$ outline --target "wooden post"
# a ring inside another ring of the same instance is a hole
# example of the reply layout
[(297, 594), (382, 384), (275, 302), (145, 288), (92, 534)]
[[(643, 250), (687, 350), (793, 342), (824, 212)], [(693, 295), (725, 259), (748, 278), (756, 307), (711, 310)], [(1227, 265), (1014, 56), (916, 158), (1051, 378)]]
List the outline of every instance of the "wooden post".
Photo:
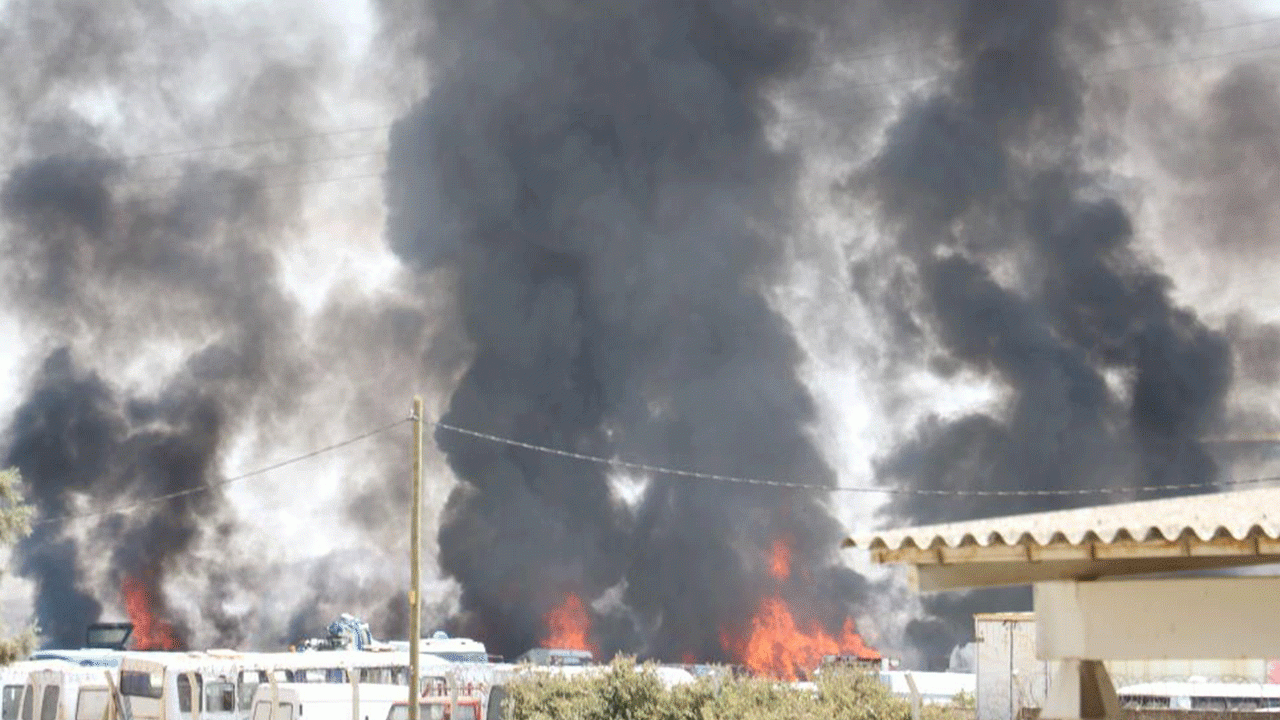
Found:
[(422, 468), (423, 406), (420, 395), (413, 398), (413, 479), (410, 539), (411, 586), (409, 592), (409, 657), (410, 669), (408, 703), (408, 720), (420, 720), (419, 678), (420, 672), (420, 609), (421, 605), (420, 590), (421, 582), (420, 571)]

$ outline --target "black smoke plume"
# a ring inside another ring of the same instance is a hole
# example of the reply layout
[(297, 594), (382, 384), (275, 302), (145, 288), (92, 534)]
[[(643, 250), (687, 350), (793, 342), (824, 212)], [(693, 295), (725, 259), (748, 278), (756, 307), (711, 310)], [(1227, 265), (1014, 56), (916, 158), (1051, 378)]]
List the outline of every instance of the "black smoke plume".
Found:
[[(958, 64), (935, 92), (910, 100), (886, 132), (884, 144), (868, 168), (846, 185), (879, 211), (882, 231), (893, 243), (885, 275), (910, 278), (912, 297), (892, 296), (891, 308), (911, 308), (910, 329), (941, 354), (935, 365), (992, 381), (1002, 393), (998, 408), (921, 422), (913, 438), (878, 461), (879, 480), (900, 487), (958, 491), (961, 497), (895, 496), (885, 510), (897, 523), (947, 521), (1158, 495), (1155, 491), (1071, 498), (964, 496), (966, 490), (1079, 490), (1213, 482), (1219, 470), (1201, 439), (1219, 426), (1233, 372), (1227, 339), (1171, 299), (1171, 282), (1134, 249), (1135, 226), (1122, 202), (1109, 196), (1106, 174), (1087, 171), (1084, 136), (1085, 69), (1077, 58), (1090, 57), (1148, 18), (1130, 16), (1131, 3), (1076, 4), (1049, 0), (983, 2), (960, 3), (949, 39)], [(962, 618), (946, 611), (941, 625), (962, 630), (914, 634), (935, 663), (971, 631), (971, 607), (1023, 604), (1025, 593), (998, 599), (986, 593), (984, 603), (966, 602)], [(935, 611), (959, 604), (933, 602)]]
[[(21, 573), (35, 582), (37, 619), (50, 646), (79, 647), (86, 627), (107, 609), (124, 611), (123, 584), (139, 588), (153, 617), (173, 627), (176, 642), (233, 642), (240, 636), (234, 611), (226, 611), (225, 572), (242, 559), (222, 558), (217, 567), (196, 558), (198, 547), (232, 531), (236, 524), (216, 486), (230, 438), (285, 411), (290, 401), (285, 387), (306, 377), (295, 347), (283, 341), (297, 322), (294, 304), (279, 287), (273, 245), (298, 209), (296, 191), (268, 192), (262, 180), (237, 168), (273, 160), (276, 181), (298, 179), (309, 150), (304, 141), (255, 146), (222, 155), (148, 154), (132, 158), (113, 145), (116, 116), (93, 122), (77, 111), (80, 92), (117, 100), (127, 131), (122, 140), (135, 148), (164, 123), (206, 126), (217, 116), (224, 132), (301, 133), (307, 128), (300, 111), (311, 105), (308, 64), (291, 65), (264, 57), (223, 95), (211, 92), (189, 106), (169, 95), (145, 121), (130, 125), (127, 116), (154, 102), (153, 96), (215, 56), (219, 18), (178, 17), (156, 4), (121, 11), (73, 1), (57, 6), (20, 2), (3, 9), (6, 107), (22, 113), (4, 126), (15, 148), (0, 189), (3, 216), (4, 294), (23, 325), (27, 351), (42, 359), (3, 435), (3, 462), (20, 468), (38, 513), (36, 531), (18, 547)], [(195, 575), (207, 592), (203, 597), (172, 597), (172, 582)], [(135, 370), (143, 357), (158, 365), (140, 373)], [(241, 590), (253, 575), (237, 571)]]
[[(254, 226), (252, 188), (210, 195), (203, 182), (162, 201), (116, 198), (111, 164), (55, 157), (18, 167), (3, 186), (3, 207), (14, 226), (10, 248), (19, 265), (21, 297), (33, 315), (58, 315), (76, 332), (111, 337), (104, 327), (122, 310), (148, 310), (163, 331), (186, 335), (182, 327), (165, 327), (166, 321), (200, 322), (212, 331), (219, 319), (236, 321), (205, 341), (154, 394), (125, 392), (81, 364), (68, 346), (50, 352), (10, 425), (6, 462), (22, 470), (43, 523), (23, 545), (22, 571), (37, 582), (37, 615), (50, 643), (72, 647), (82, 642), (85, 625), (97, 619), (102, 599), (119, 603), (115, 594), (94, 599), (81, 573), (91, 564), (57, 518), (159, 497), (168, 499), (118, 514), (107, 513), (84, 539), (93, 555), (110, 557), (104, 580), (115, 589), (130, 581), (142, 587), (153, 615), (176, 626), (178, 642), (185, 642), (185, 621), (173, 616), (165, 595), (166, 576), (178, 568), (200, 534), (218, 523), (219, 492), (205, 487), (218, 478), (219, 454), (238, 412), (251, 408), (250, 399), (265, 400), (272, 389), (265, 368), (288, 366), (266, 342), (290, 316), (289, 307), (269, 283), (271, 259), (247, 245), (237, 253), (235, 232), (220, 234), (240, 220)], [(148, 307), (146, 296), (117, 294), (121, 281), (165, 292), (169, 300), (196, 302), (196, 312)], [(220, 239), (228, 253), (213, 261), (205, 253)]]
[[(76, 367), (68, 350), (62, 348), (47, 359), (29, 399), (15, 414), (6, 464), (17, 466), (28, 480), (40, 517), (51, 520), (73, 512), (72, 494), (86, 496), (94, 506), (111, 506), (127, 499), (147, 500), (193, 490), (214, 479), (212, 466), (225, 420), (211, 398), (191, 397), (175, 402), (121, 398), (99, 378)], [(110, 579), (117, 588), (130, 581), (143, 589), (150, 609), (160, 622), (173, 622), (164, 591), (166, 575), (186, 553), (217, 503), (217, 493), (200, 492), (178, 495), (155, 505), (147, 515), (123, 514), (112, 517), (89, 538), (87, 553), (110, 552)], [(20, 547), (23, 573), (37, 580), (37, 614), (46, 640), (58, 647), (75, 647), (83, 641), (86, 623), (97, 619), (102, 605), (78, 583), (78, 550), (54, 522), (41, 525)], [(175, 640), (183, 642), (185, 627), (179, 621)]]
[[(560, 448), (717, 472), (833, 486), (837, 477), (812, 438), (826, 391), (802, 380), (813, 328), (789, 323), (799, 270), (836, 271), (807, 255), (805, 232), (841, 209), (811, 191), (836, 175), (854, 235), (853, 292), (877, 314), (881, 338), (830, 308), (820, 334), (870, 357), (865, 396), (886, 398), (875, 424), (911, 431), (874, 455), (880, 483), (916, 489), (1092, 489), (1215, 481), (1223, 466), (1203, 440), (1239, 418), (1231, 381), (1262, 391), (1275, 378), (1274, 316), (1235, 314), (1223, 336), (1211, 311), (1193, 308), (1154, 256), (1171, 246), (1250, 260), (1274, 228), (1276, 73), (1260, 63), (1225, 68), (1203, 93), (1176, 72), (1096, 75), (1205, 26), (1194, 3), (964, 0), (944, 3), (727, 0), (380, 4), (384, 35), (360, 70), (337, 66), (337, 45), (289, 42), (306, 19), (267, 3), (251, 13), (192, 9), (177, 1), (127, 5), (11, 0), (0, 9), (0, 134), (11, 149), (0, 175), (4, 306), (22, 329), (24, 394), (6, 421), (0, 460), (20, 466), (44, 520), (197, 489), (223, 475), (229, 454), (265, 459), (381, 424), (419, 389), (455, 424)], [(441, 432), (435, 437), (457, 479), (435, 536), (442, 573), (460, 582), (461, 608), (450, 623), (509, 656), (543, 641), (546, 613), (574, 592), (589, 603), (598, 646), (665, 658), (729, 659), (764, 598), (780, 593), (798, 618), (832, 632), (886, 598), (836, 558), (841, 507), (823, 494), (664, 477), (623, 477), (594, 465)], [(42, 523), (18, 552), (51, 644), (79, 644), (84, 623), (117, 608), (122, 577), (143, 581), (159, 610), (191, 644), (279, 644), (319, 630), (334, 612), (364, 613), (381, 634), (402, 634), (405, 479), (402, 438), (386, 434), (337, 486), (343, 548), (290, 547), (231, 511), (232, 492), (202, 491), (75, 521)], [(386, 239), (403, 272), (373, 290), (344, 276), (309, 317), (284, 279), (315, 289), (311, 258), (284, 238), (343, 237), (341, 251), (372, 256), (381, 208), (347, 208), (347, 184), (325, 195), (300, 183), (378, 170), (335, 163), (343, 149), (309, 134), (345, 124), (329, 111), (369, 100), (395, 124), (386, 180)], [(1025, 592), (933, 600), (905, 631), (875, 623), (939, 664), (969, 634), (971, 611), (1025, 607)], [(923, 522), (1064, 506), (1065, 500), (895, 497), (883, 522)], [(997, 399), (977, 410), (917, 418), (906, 387), (918, 370), (949, 384), (982, 383)], [(1147, 187), (1130, 182), (1126, 143), (1146, 143), (1157, 165)], [(791, 547), (792, 576), (776, 580), (769, 560), (777, 542)], [(1157, 229), (1138, 205), (1160, 196), (1174, 206)], [(1164, 126), (1125, 115), (1162, 102), (1173, 108)], [(1272, 428), (1268, 401), (1255, 401), (1248, 422)], [(167, 153), (167, 149), (217, 143), (217, 153)], [(453, 597), (443, 590), (430, 599), (440, 618)], [(334, 79), (357, 74), (358, 93)], [(338, 471), (316, 470), (316, 489)]]
[[(449, 46), (433, 93), (393, 128), (388, 188), (389, 240), (400, 257), (423, 273), (447, 271), (457, 279), (457, 301), (474, 357), (454, 392), (443, 421), (591, 455), (621, 452), (670, 465), (833, 485), (834, 475), (807, 435), (815, 419), (814, 402), (796, 373), (803, 358), (787, 322), (770, 304), (769, 293), (782, 276), (780, 245), (790, 224), (796, 157), (767, 143), (768, 90), (806, 65), (813, 7), (781, 12), (769, 3), (610, 2), (588, 6), (518, 2), (496, 15), (486, 6), (433, 5), (430, 21)], [(439, 539), (442, 569), (462, 584), (460, 629), (483, 636), (497, 652), (510, 654), (539, 643), (547, 629), (542, 617), (570, 592), (595, 602), (597, 640), (606, 654), (619, 648), (664, 658), (728, 659), (725, 637), (744, 634), (761, 599), (776, 591), (767, 567), (773, 542), (786, 541), (811, 580), (785, 589), (801, 620), (836, 628), (861, 600), (860, 580), (836, 562), (839, 529), (822, 494), (712, 485), (652, 476), (635, 508), (624, 506), (605, 469), (573, 460), (498, 446), (440, 430), (435, 436), (461, 483), (449, 498)]]

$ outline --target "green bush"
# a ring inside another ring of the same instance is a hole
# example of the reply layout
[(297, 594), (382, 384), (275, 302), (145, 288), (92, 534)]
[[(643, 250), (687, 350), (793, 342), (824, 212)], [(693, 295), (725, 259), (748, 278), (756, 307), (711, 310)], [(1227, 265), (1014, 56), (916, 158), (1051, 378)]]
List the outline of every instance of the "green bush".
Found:
[[(704, 678), (694, 683), (667, 689), (647, 665), (637, 665), (633, 659), (617, 658), (604, 673), (568, 677), (532, 672), (509, 684), (506, 718), (521, 720), (910, 720), (909, 703), (892, 695), (872, 674), (855, 671), (826, 672), (812, 687), (759, 679)], [(972, 707), (925, 707), (921, 720), (973, 720)]]

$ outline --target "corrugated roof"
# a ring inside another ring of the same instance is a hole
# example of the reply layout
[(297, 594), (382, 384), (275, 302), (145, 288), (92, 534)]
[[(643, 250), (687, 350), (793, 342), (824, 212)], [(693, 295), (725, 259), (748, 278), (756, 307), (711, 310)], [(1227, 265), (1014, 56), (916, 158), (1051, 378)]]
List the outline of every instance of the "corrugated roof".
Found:
[(1045, 546), (1055, 544), (1111, 543), (1121, 541), (1164, 542), (1191, 538), (1205, 541), (1230, 538), (1237, 540), (1256, 537), (1280, 540), (1280, 487), (1244, 490), (1049, 512), (1037, 513), (858, 534), (846, 539), (844, 546), (873, 550), (975, 546), (984, 547), (1003, 545)]

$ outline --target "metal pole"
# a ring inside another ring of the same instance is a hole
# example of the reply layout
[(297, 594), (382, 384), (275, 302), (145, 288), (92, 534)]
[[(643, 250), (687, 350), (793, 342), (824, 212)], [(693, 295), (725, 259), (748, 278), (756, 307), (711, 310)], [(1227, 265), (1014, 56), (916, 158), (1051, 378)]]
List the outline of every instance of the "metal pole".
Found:
[(361, 708), (359, 688), (361, 668), (355, 667), (348, 667), (348, 679), (351, 684), (352, 696), (352, 720), (361, 720), (360, 715)]
[(905, 672), (905, 679), (908, 685), (910, 694), (910, 710), (912, 720), (921, 720), (922, 706), (922, 697), (919, 691), (911, 671)]
[(419, 677), (420, 664), (419, 647), (421, 633), (420, 626), (421, 585), (420, 568), (420, 553), (422, 470), (423, 404), (421, 396), (414, 396), (413, 403), (413, 480), (410, 539), (411, 586), (409, 593), (409, 639), (410, 669), (408, 701), (408, 720), (420, 720)]

